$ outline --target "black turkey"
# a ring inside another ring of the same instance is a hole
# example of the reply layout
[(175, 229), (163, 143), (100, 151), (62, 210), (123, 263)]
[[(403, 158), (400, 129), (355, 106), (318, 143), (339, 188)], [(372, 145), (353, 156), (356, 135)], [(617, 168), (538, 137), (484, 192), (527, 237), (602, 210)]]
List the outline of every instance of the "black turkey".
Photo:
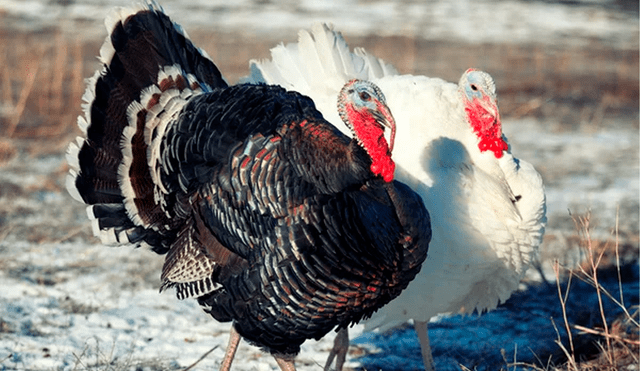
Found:
[[(109, 35), (99, 54), (103, 67), (89, 81), (84, 98), (84, 116), (77, 121), (85, 136), (70, 145), (68, 156), (71, 169), (68, 186), (73, 197), (87, 204), (95, 235), (105, 244), (145, 245), (166, 257), (162, 275), (162, 289), (174, 287), (179, 298), (196, 298), (204, 310), (220, 321), (233, 321), (229, 346), (221, 367), (228, 370), (241, 337), (273, 354), (282, 370), (295, 370), (293, 359), (306, 339), (319, 339), (334, 328), (343, 328), (366, 317), (401, 293), (419, 271), (431, 238), (429, 215), (420, 198), (405, 185), (393, 180), (394, 162), (390, 159), (396, 126), (381, 91), (370, 82), (350, 80), (341, 91), (338, 103), (340, 114), (353, 132), (353, 141), (323, 119), (310, 98), (275, 86), (246, 84), (229, 86), (208, 56), (193, 45), (181, 28), (170, 20), (154, 2), (135, 9), (121, 9), (106, 20)], [(385, 127), (391, 130), (387, 140)]]

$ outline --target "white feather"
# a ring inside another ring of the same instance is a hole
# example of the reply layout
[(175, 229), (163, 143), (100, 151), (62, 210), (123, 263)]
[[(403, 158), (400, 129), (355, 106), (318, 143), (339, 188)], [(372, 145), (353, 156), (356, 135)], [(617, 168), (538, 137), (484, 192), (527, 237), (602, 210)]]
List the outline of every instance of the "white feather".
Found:
[(65, 183), (67, 189), (69, 194), (75, 199), (81, 202), (83, 202), (82, 198), (75, 184), (80, 167), (78, 155), (81, 147), (84, 141), (82, 137), (77, 137), (75, 142), (71, 142), (68, 147), (66, 154), (66, 158), (69, 165), (69, 173), (66, 178)]
[(86, 136), (86, 130), (89, 125), (91, 116), (90, 115), (90, 108), (95, 98), (95, 88), (97, 80), (101, 75), (105, 73), (105, 69), (104, 67), (101, 69), (96, 71), (92, 77), (85, 79), (85, 83), (87, 87), (84, 92), (82, 98), (82, 102), (81, 106), (84, 114), (84, 119), (78, 118), (78, 126)]
[(84, 202), (80, 194), (75, 185), (76, 177), (77, 179), (77, 174), (74, 170), (70, 170), (68, 175), (67, 176), (65, 181), (65, 185), (69, 194), (76, 200), (82, 202)]
[(110, 35), (105, 38), (105, 39), (99, 51), (99, 54), (98, 59), (101, 63), (105, 65), (109, 65), (115, 54), (115, 49), (112, 44), (110, 40)]
[(140, 226), (145, 226), (138, 213), (138, 209), (134, 202), (135, 196), (135, 192), (132, 185), (129, 173), (133, 159), (132, 140), (137, 130), (136, 124), (137, 124), (136, 116), (137, 112), (143, 108), (140, 103), (133, 101), (127, 109), (127, 114), (129, 118), (129, 126), (124, 127), (121, 140), (122, 160), (118, 168), (118, 182), (120, 186), (122, 194), (124, 197), (123, 201), (127, 214), (134, 224)]
[(115, 245), (119, 244), (118, 238), (114, 229), (112, 228), (101, 229), (99, 223), (99, 219), (95, 216), (92, 205), (86, 207), (86, 213), (91, 223), (94, 236), (100, 239), (101, 243), (107, 245)]

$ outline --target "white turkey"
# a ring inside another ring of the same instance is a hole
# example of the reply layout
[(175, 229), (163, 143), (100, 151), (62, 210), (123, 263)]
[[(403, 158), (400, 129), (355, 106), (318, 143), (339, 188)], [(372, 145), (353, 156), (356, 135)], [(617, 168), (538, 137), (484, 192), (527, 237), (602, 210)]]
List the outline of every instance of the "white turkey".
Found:
[[(228, 371), (241, 337), (271, 353), (282, 370), (295, 370), (294, 359), (305, 339), (324, 337), (327, 332), (356, 323), (398, 295), (417, 274), (426, 255), (430, 237), (429, 216), (420, 197), (403, 184), (393, 180), (395, 162), (390, 158), (395, 124), (381, 91), (368, 81), (348, 80), (334, 102), (353, 133), (353, 140), (325, 121), (310, 98), (277, 86), (246, 84), (229, 86), (207, 54), (195, 47), (180, 27), (172, 22), (156, 3), (148, 3), (135, 9), (120, 9), (105, 21), (109, 35), (99, 53), (103, 68), (90, 79), (84, 98), (84, 114), (77, 122), (85, 135), (70, 145), (68, 156), (71, 170), (67, 187), (74, 198), (87, 204), (95, 235), (105, 244), (147, 245), (166, 258), (161, 277), (163, 289), (175, 287), (179, 298), (194, 298), (215, 320), (232, 322), (230, 341), (221, 368)], [(390, 142), (385, 139), (385, 128), (391, 129)]]
[[(535, 257), (544, 232), (546, 221), (545, 195), (542, 179), (532, 165), (513, 156), (502, 131), (493, 79), (487, 73), (471, 69), (464, 73), (457, 84), (423, 76), (399, 75), (393, 67), (357, 48), (352, 53), (341, 34), (324, 25), (315, 25), (311, 32), (300, 31), (298, 43), (277, 46), (271, 50), (272, 60), (252, 61), (249, 81), (276, 84), (311, 97), (325, 117), (346, 133), (333, 104), (339, 91), (335, 88), (351, 78), (361, 78), (373, 81), (387, 93), (387, 103), (394, 114), (398, 129), (394, 159), (397, 165), (396, 177), (407, 184), (421, 196), (431, 215), (433, 236), (428, 256), (419, 275), (400, 296), (377, 312), (365, 325), (366, 330), (377, 328), (384, 330), (413, 319), (420, 340), (425, 369), (434, 369), (426, 325), (433, 316), (443, 313), (467, 313), (491, 310), (509, 298)], [(338, 369), (342, 368), (348, 339), (345, 329), (336, 337), (336, 346), (343, 341), (336, 363)], [(336, 351), (335, 347), (325, 368), (329, 368)]]

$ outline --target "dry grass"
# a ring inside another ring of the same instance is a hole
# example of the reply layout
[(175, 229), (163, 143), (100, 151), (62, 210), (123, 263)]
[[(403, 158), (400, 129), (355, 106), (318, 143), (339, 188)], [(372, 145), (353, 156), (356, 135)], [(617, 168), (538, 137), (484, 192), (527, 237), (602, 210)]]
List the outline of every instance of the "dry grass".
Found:
[(87, 74), (82, 42), (76, 41), (68, 41), (58, 34), (52, 37), (53, 41), (45, 38), (41, 35), (17, 34), (10, 37), (11, 41), (0, 44), (0, 128), (0, 165), (8, 161), (16, 155), (15, 145), (22, 139), (28, 139), (30, 144), (27, 148), (32, 154), (59, 152), (65, 146), (74, 131), (75, 118), (80, 111), (80, 102), (84, 87), (83, 79)]
[[(601, 371), (634, 370), (640, 363), (640, 306), (636, 303), (626, 303), (622, 287), (623, 278), (620, 268), (623, 264), (621, 257), (617, 225), (614, 229), (613, 240), (604, 242), (596, 241), (591, 237), (591, 215), (589, 213), (583, 216), (573, 216), (585, 258), (581, 265), (570, 269), (564, 268), (556, 261), (554, 268), (556, 275), (558, 295), (562, 310), (564, 327), (567, 334), (567, 343), (563, 342), (557, 326), (558, 337), (556, 342), (564, 356), (565, 362), (558, 365), (546, 364), (540, 360), (542, 366), (515, 362), (507, 365), (510, 367), (525, 367), (538, 371)], [(567, 315), (567, 303), (572, 282), (574, 278), (589, 284), (596, 292), (600, 326), (588, 327), (571, 323)], [(599, 276), (602, 269), (613, 267), (617, 272), (619, 292), (610, 292), (602, 285)], [(622, 314), (612, 319), (603, 304), (605, 298), (612, 301), (621, 310)], [(596, 351), (586, 352), (596, 355), (591, 357), (581, 357), (576, 355), (581, 353), (578, 347), (595, 347)], [(564, 290), (561, 284), (565, 279), (567, 283)]]
[(174, 362), (164, 359), (136, 359), (133, 343), (130, 350), (125, 357), (117, 358), (113, 355), (115, 344), (109, 349), (103, 345), (96, 339), (94, 344), (87, 343), (80, 354), (74, 354), (75, 362), (72, 371), (121, 371), (130, 370), (161, 371), (174, 370), (187, 371), (191, 370), (195, 367), (212, 352), (218, 347), (216, 346), (203, 354), (200, 358), (190, 365), (184, 368), (178, 367)]
[[(78, 103), (83, 92), (84, 60), (82, 53), (82, 45), (79, 41), (71, 42), (58, 35), (54, 36), (54, 42), (44, 42), (37, 37), (26, 35), (18, 35), (13, 43), (4, 43), (0, 50), (2, 81), (3, 120), (6, 124), (2, 134), (8, 137), (49, 137), (60, 134), (80, 109)], [(77, 105), (78, 109), (68, 109)]]
[(146, 370), (150, 371), (159, 370), (179, 370), (170, 361), (159, 359), (137, 359), (134, 355), (134, 345), (132, 344), (130, 350), (126, 356), (117, 359), (114, 354), (115, 343), (109, 349), (96, 338), (94, 344), (87, 343), (80, 354), (73, 354), (76, 360), (72, 370), (75, 371), (113, 371), (138, 370)]

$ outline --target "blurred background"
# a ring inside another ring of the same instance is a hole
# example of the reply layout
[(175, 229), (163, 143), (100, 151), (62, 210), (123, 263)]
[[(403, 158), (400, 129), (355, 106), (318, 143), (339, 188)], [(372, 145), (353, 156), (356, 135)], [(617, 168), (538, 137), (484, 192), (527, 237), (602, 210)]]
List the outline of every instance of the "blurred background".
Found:
[[(605, 246), (614, 239), (623, 259), (634, 262), (637, 273), (640, 186), (639, 159), (639, 12), (637, 0), (534, 0), (434, 1), (390, 0), (287, 0), (193, 1), (165, 0), (160, 3), (173, 20), (183, 26), (196, 45), (207, 51), (230, 83), (248, 74), (248, 63), (251, 59), (270, 58), (269, 49), (280, 43), (297, 42), (297, 32), (317, 22), (329, 22), (344, 35), (351, 48), (360, 47), (394, 65), (402, 73), (439, 77), (455, 83), (467, 68), (473, 67), (487, 71), (495, 78), (504, 131), (512, 144), (514, 155), (532, 163), (542, 175), (546, 186), (549, 220), (541, 256), (541, 271), (550, 274), (550, 262), (557, 258), (566, 264), (579, 263), (582, 256), (584, 217), (588, 222), (589, 237)], [(104, 17), (113, 6), (129, 5), (129, 0), (0, 0), (0, 265), (13, 278), (29, 277), (34, 281), (57, 278), (56, 274), (27, 270), (28, 262), (16, 257), (15, 241), (31, 244), (56, 244), (79, 240), (95, 242), (81, 205), (74, 204), (65, 192), (64, 179), (68, 169), (63, 155), (69, 142), (80, 133), (76, 126), (85, 79), (100, 67), (96, 57), (105, 36)], [(145, 278), (157, 284), (157, 272), (151, 268)], [(5, 331), (0, 316), (0, 338)]]

